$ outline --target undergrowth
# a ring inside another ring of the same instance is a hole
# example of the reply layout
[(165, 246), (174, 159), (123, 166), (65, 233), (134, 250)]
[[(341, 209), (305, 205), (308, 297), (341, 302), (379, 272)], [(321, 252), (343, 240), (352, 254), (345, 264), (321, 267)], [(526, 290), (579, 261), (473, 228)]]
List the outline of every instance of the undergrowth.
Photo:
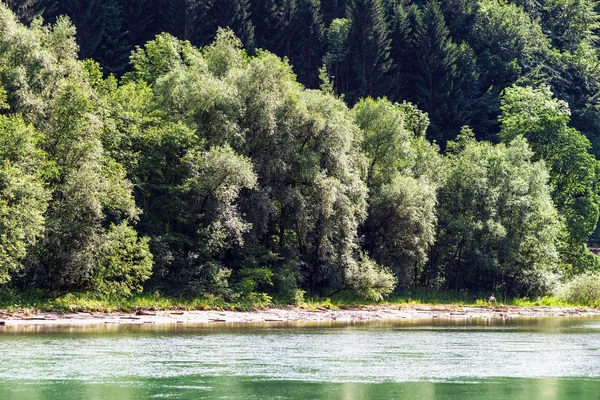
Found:
[(368, 300), (352, 292), (343, 292), (331, 297), (306, 297), (302, 294), (289, 299), (274, 299), (269, 296), (251, 296), (233, 301), (227, 301), (220, 297), (207, 295), (199, 297), (175, 297), (163, 295), (157, 292), (140, 294), (129, 297), (111, 297), (101, 296), (91, 293), (72, 293), (61, 295), (40, 291), (30, 291), (23, 294), (3, 287), (0, 291), (0, 309), (7, 313), (44, 311), (61, 313), (90, 312), (108, 313), (115, 312), (134, 312), (140, 310), (165, 311), (172, 310), (226, 310), (249, 311), (275, 307), (297, 306), (308, 310), (327, 309), (334, 310), (365, 306), (388, 306), (392, 307), (424, 305), (488, 306), (501, 304), (516, 306), (600, 306), (600, 303), (593, 303), (557, 297), (547, 296), (531, 299), (527, 298), (499, 299), (497, 303), (489, 303), (486, 296), (470, 296), (463, 293), (415, 291), (397, 293), (379, 302)]

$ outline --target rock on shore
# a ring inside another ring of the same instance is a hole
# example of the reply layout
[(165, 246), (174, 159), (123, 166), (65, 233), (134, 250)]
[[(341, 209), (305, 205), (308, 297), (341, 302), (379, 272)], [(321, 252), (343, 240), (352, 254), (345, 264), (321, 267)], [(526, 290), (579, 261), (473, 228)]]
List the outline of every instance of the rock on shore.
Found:
[(470, 319), (474, 318), (496, 320), (537, 317), (567, 317), (600, 316), (600, 309), (588, 308), (498, 306), (494, 307), (454, 306), (439, 305), (435, 306), (374, 306), (356, 307), (334, 310), (324, 308), (310, 309), (297, 307), (275, 308), (249, 312), (227, 311), (155, 311), (141, 310), (133, 314), (101, 313), (83, 313), (61, 314), (44, 312), (32, 315), (22, 312), (7, 314), (0, 313), (0, 328), (32, 326), (89, 326), (107, 324), (127, 325), (136, 324), (217, 324), (312, 322), (351, 322), (397, 320), (403, 319), (414, 320), (441, 319), (451, 320)]

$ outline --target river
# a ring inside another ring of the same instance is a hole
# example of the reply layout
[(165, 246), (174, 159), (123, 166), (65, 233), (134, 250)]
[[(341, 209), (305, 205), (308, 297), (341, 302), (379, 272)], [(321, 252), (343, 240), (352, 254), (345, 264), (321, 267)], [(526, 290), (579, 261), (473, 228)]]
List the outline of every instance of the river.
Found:
[(45, 399), (52, 400), (97, 399), (399, 399), (600, 399), (600, 317), (590, 318), (536, 318), (506, 321), (500, 320), (388, 321), (383, 323), (353, 324), (303, 324), (123, 326), (45, 328), (35, 327), (0, 329), (0, 400)]

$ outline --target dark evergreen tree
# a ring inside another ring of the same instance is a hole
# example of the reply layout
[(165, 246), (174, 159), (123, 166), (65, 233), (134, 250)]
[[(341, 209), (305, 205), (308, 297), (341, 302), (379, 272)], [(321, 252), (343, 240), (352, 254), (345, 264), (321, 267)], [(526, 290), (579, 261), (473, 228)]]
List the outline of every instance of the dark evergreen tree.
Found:
[(35, 16), (43, 13), (45, 8), (55, 9), (55, 1), (31, 0), (2, 0), (0, 3), (4, 2), (15, 14), (20, 21), (24, 23), (28, 23), (32, 21)]
[(170, 25), (170, 17), (173, 12), (172, 11), (170, 5), (172, 0), (148, 0), (151, 16), (151, 23), (148, 29), (151, 39), (157, 34), (163, 32), (168, 32)]
[(274, 42), (274, 39), (277, 35), (277, 19), (278, 11), (277, 0), (253, 0), (251, 3), (251, 19), (255, 28), (255, 44), (257, 48), (271, 49)]
[(346, 15), (346, 11), (349, 0), (325, 0), (321, 2), (321, 6), (323, 13), (324, 22), (328, 24), (334, 19), (339, 18), (344, 18)]
[(388, 27), (385, 18), (384, 10), (381, 0), (352, 0), (347, 10), (347, 16), (352, 22), (349, 34), (348, 41), (350, 52), (349, 59), (352, 66), (353, 80), (355, 84), (347, 98), (351, 104), (355, 102), (360, 98), (368, 96), (377, 97), (385, 95), (389, 85), (387, 74), (391, 66), (390, 53), (390, 43)]
[(103, 25), (104, 19), (104, 9), (102, 0), (91, 0), (87, 1), (77, 0), (59, 0), (56, 15), (68, 15), (77, 29), (77, 42), (80, 49), (79, 56), (83, 59), (96, 57), (100, 48), (104, 33)]
[(103, 6), (103, 34), (101, 43), (98, 54), (95, 58), (101, 63), (106, 72), (112, 73), (118, 75), (122, 74), (127, 66), (129, 59), (130, 46), (127, 40), (123, 24), (122, 9), (117, 0), (106, 0)]
[(199, 4), (203, 3), (203, 1), (195, 0), (170, 0), (167, 4), (165, 25), (166, 31), (183, 40), (192, 40), (196, 26), (196, 18)]
[(324, 54), (325, 34), (325, 29), (323, 23), (319, 0), (298, 0), (297, 5), (297, 11), (295, 14), (294, 23), (297, 27), (296, 34), (297, 40), (294, 41), (294, 47), (290, 59), (295, 71), (298, 75), (298, 80), (309, 87), (314, 88), (318, 87), (319, 82), (318, 69), (320, 68)]
[(389, 98), (395, 101), (400, 101), (406, 98), (410, 60), (412, 56), (411, 51), (412, 23), (409, 14), (414, 12), (412, 8), (407, 8), (400, 3), (390, 0), (390, 5), (388, 9), (391, 44), (390, 51), (392, 62), (389, 73), (390, 81), (390, 87), (387, 94)]
[(296, 12), (296, 6), (297, 0), (276, 0), (271, 8), (272, 16), (271, 24), (274, 29), (273, 29), (271, 38), (267, 41), (269, 45), (268, 49), (278, 55), (283, 56), (288, 55), (291, 51), (290, 46), (292, 41), (294, 25), (293, 22), (294, 16)]
[(200, 3), (196, 12), (197, 17), (196, 30), (194, 41), (197, 45), (206, 46), (213, 42), (216, 32), (218, 28), (230, 28), (242, 42), (247, 50), (252, 51), (255, 46), (255, 38), (254, 25), (250, 17), (250, 4), (249, 0), (207, 0)]
[(450, 34), (455, 42), (467, 41), (471, 33), (478, 8), (478, 0), (446, 0), (440, 3)]
[(435, 1), (429, 1), (417, 18), (413, 46), (414, 69), (411, 78), (410, 100), (418, 104), (424, 111), (428, 112), (431, 122), (429, 133), (431, 139), (437, 140), (443, 146), (446, 141), (452, 139), (459, 131), (461, 126), (468, 123), (468, 112), (470, 103), (475, 94), (476, 84), (476, 76), (473, 51), (466, 45), (459, 46), (452, 42), (439, 2)]
[(315, 89), (319, 84), (318, 71), (322, 64), (324, 54), (325, 36), (325, 30), (322, 20), (319, 0), (290, 0), (282, 3), (279, 12), (278, 28), (279, 33), (274, 38), (272, 50), (280, 56), (288, 58), (300, 82)]
[(161, 7), (153, 8), (154, 4), (153, 0), (120, 0), (123, 22), (122, 31), (126, 33), (126, 37), (129, 44), (129, 48), (127, 54), (136, 46), (140, 46), (152, 39), (155, 33), (161, 31), (154, 28), (154, 23), (160, 14)]

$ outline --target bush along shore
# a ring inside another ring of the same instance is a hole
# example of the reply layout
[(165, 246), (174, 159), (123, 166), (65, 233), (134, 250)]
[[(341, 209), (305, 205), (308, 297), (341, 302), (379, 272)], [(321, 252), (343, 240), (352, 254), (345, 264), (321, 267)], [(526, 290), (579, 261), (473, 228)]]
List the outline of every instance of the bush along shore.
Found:
[[(589, 2), (577, 2), (590, 21), (543, 19), (549, 9), (492, 0), (465, 1), (455, 8), (433, 0), (413, 3), (349, 0), (346, 18), (334, 18), (327, 33), (328, 55), (313, 65), (313, 84), (304, 87), (297, 79), (300, 68), (270, 51), (247, 47), (232, 29), (218, 29), (203, 48), (164, 32), (131, 49), (129, 62), (118, 76), (103, 68), (77, 42), (77, 27), (66, 17), (20, 19), (0, 2), (0, 295), (3, 309), (70, 312), (190, 309), (249, 309), (291, 304), (309, 308), (409, 302), (474, 304), (494, 292), (502, 304), (534, 304), (600, 306), (600, 258), (590, 251), (600, 213), (600, 167), (597, 132), (600, 71), (595, 36), (599, 20)], [(374, 31), (364, 46), (349, 46), (361, 32)], [(412, 65), (391, 64), (392, 53), (397, 60), (416, 60)], [(394, 20), (394, 35), (384, 26)]]

